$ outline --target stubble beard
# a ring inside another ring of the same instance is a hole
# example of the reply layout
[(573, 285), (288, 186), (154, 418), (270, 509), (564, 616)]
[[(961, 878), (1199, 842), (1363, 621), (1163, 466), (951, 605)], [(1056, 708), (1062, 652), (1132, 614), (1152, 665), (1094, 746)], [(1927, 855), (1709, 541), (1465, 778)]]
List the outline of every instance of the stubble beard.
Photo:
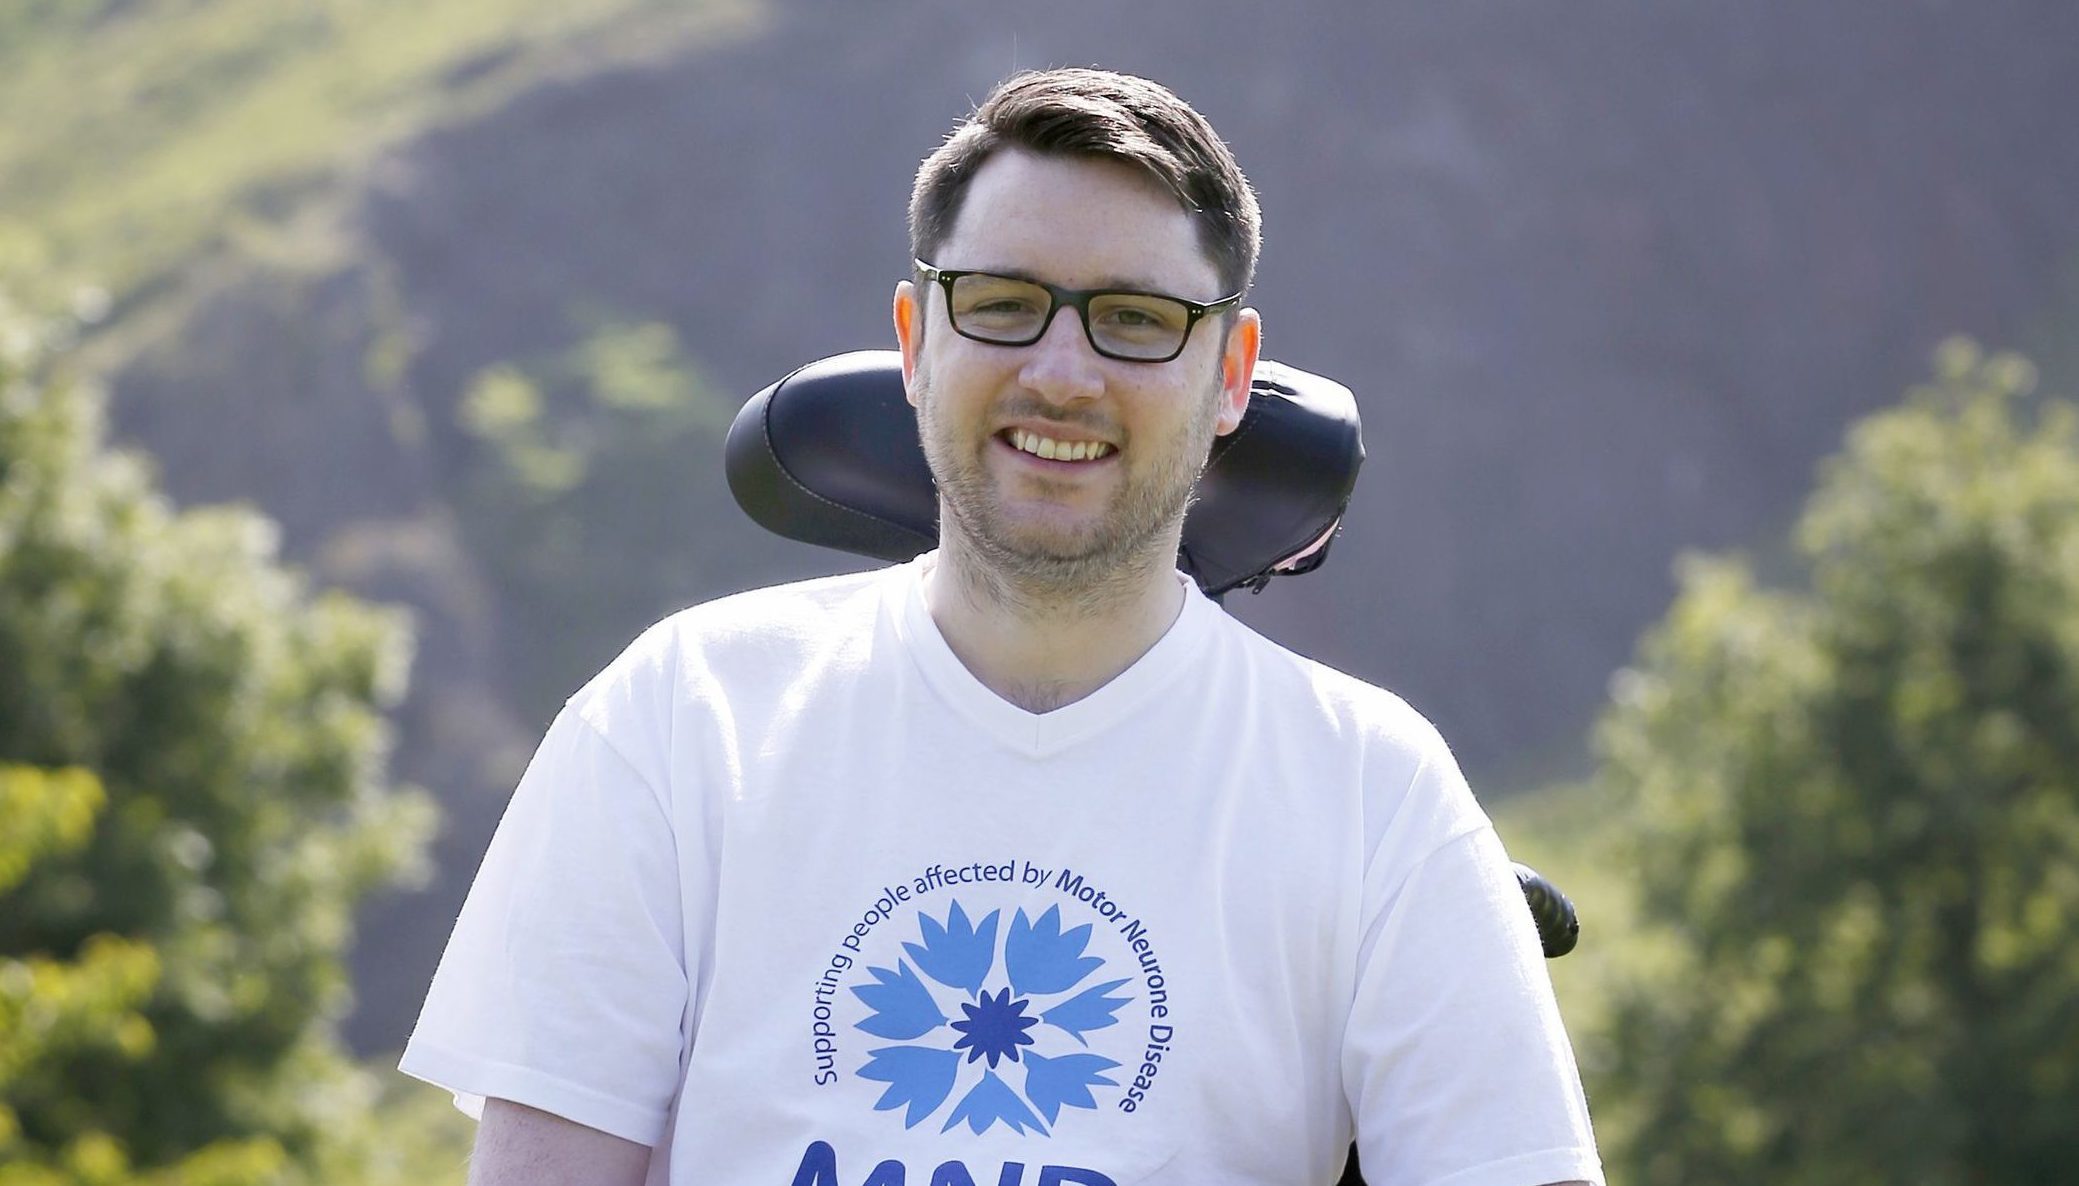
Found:
[[(1198, 401), (1193, 418), (1182, 425), (1182, 442), (1120, 442), (1126, 449), (1167, 451), (1160, 466), (1127, 480), (1095, 522), (1069, 535), (1016, 524), (1006, 510), (984, 462), (985, 451), (994, 447), (993, 437), (966, 441), (940, 416), (928, 373), (920, 367), (914, 376), (921, 442), (939, 491), (942, 550), (970, 594), (1036, 613), (1094, 616), (1135, 598), (1151, 576), (1174, 571), (1182, 520), (1193, 499), (1196, 482), (1209, 457), (1218, 408), (1211, 389)], [(1014, 410), (1025, 417), (1074, 424), (1037, 405)]]

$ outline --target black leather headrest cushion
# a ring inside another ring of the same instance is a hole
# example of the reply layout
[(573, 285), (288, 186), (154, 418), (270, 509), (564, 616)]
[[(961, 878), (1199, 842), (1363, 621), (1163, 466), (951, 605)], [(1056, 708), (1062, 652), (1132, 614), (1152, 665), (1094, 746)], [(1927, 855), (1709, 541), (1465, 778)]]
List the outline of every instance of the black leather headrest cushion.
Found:
[[(862, 350), (812, 362), (761, 391), (740, 409), (724, 448), (729, 485), (740, 506), (759, 524), (785, 537), (890, 561), (905, 561), (937, 545), (937, 494), (919, 442), (914, 414), (905, 399), (898, 353)], [(1213, 596), (1243, 585), (1260, 588), (1276, 568), (1333, 530), (1347, 504), (1364, 454), (1356, 405), (1349, 388), (1326, 378), (1266, 360), (1257, 365), (1245, 418), (1234, 432), (1216, 439), (1184, 528), (1178, 564)], [(1325, 556), (1325, 547), (1284, 571), (1307, 572)]]

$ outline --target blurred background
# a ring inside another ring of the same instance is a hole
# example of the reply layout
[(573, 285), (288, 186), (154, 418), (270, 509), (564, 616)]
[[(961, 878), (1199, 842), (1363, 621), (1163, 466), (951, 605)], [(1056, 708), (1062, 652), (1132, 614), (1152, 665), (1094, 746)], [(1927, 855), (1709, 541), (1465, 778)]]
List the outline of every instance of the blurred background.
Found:
[(1402, 693), (1450, 738), (1513, 852), (1551, 874), (1583, 908), (1581, 951), (1552, 965), (1614, 1181), (2006, 1184), (2071, 1180), (2079, 1148), (2079, 453), (2068, 398), (2079, 384), (2079, 9), (2063, 0), (1673, 6), (1640, 0), (1462, 4), (1060, 0), (1023, 14), (937, 0), (3, 0), (0, 19), (0, 1185), (460, 1182), (469, 1128), (437, 1093), (389, 1070), (514, 779), (560, 701), (653, 619), (714, 595), (859, 564), (760, 534), (727, 498), (719, 441), (741, 400), (807, 359), (888, 344), (888, 295), (908, 264), (902, 214), (915, 164), (1001, 78), (1022, 67), (1095, 64), (1151, 75), (1199, 107), (1226, 136), (1263, 197), (1266, 352), (1356, 390), (1370, 457), (1330, 563), (1228, 607), (1275, 639)]

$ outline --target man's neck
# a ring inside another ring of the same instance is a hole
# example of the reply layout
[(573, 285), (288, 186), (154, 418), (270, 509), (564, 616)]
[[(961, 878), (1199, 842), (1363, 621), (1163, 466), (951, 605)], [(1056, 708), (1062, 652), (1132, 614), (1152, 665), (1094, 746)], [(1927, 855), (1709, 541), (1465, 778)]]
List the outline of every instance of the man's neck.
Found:
[(1042, 714), (1088, 696), (1130, 667), (1164, 635), (1183, 609), (1185, 592), (1174, 570), (1173, 552), (1116, 570), (1102, 583), (1065, 591), (1017, 583), (987, 566), (948, 532), (924, 583), (925, 605), (944, 639), (969, 672), (998, 696), (1028, 711)]

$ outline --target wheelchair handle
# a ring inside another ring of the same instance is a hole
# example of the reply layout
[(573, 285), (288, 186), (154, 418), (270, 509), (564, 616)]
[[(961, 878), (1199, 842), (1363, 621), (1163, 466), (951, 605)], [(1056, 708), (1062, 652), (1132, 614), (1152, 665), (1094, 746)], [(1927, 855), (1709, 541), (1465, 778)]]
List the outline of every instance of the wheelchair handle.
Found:
[(1578, 942), (1580, 926), (1576, 909), (1570, 899), (1553, 884), (1527, 865), (1515, 862), (1514, 867), (1517, 879), (1531, 911), (1544, 954), (1548, 958), (1557, 958), (1571, 952)]

